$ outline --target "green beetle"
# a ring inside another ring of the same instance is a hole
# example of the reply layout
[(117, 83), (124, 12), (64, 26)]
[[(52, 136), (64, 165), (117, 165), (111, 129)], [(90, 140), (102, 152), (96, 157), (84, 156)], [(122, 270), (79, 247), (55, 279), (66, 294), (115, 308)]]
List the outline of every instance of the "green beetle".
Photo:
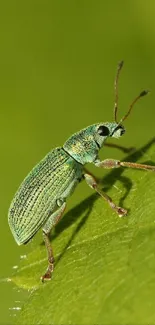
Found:
[(128, 116), (136, 101), (143, 96), (147, 94), (147, 91), (143, 91), (131, 104), (127, 113), (118, 123), (117, 119), (118, 97), (118, 80), (120, 71), (123, 65), (123, 61), (119, 63), (115, 80), (115, 106), (114, 108), (115, 122), (100, 123), (92, 125), (72, 135), (65, 143), (62, 147), (56, 148), (49, 152), (32, 170), (24, 180), (17, 191), (14, 197), (9, 210), (8, 218), (9, 226), (18, 245), (25, 244), (33, 237), (40, 228), (43, 228), (43, 235), (48, 255), (48, 267), (45, 273), (42, 277), (42, 281), (50, 279), (53, 271), (54, 263), (53, 253), (49, 237), (51, 229), (56, 225), (62, 216), (65, 210), (67, 197), (71, 195), (78, 183), (84, 178), (88, 185), (95, 190), (107, 201), (110, 206), (119, 216), (123, 216), (127, 214), (126, 210), (116, 205), (109, 196), (100, 190), (94, 177), (84, 169), (85, 163), (92, 163), (101, 168), (112, 168), (125, 167), (138, 168), (155, 171), (155, 166), (146, 165), (129, 162), (123, 162), (112, 159), (107, 159), (101, 162), (98, 157), (98, 153), (102, 146), (107, 144), (105, 142), (108, 137), (118, 138), (124, 134), (125, 130), (122, 123)]

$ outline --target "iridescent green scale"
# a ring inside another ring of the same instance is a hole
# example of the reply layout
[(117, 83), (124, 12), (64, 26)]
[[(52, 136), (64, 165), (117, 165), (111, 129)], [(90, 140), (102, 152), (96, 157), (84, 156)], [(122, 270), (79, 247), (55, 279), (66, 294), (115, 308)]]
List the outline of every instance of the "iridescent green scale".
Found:
[(61, 199), (71, 183), (76, 186), (77, 178), (81, 178), (81, 165), (78, 163), (61, 148), (56, 148), (46, 155), (44, 159), (38, 164), (32, 170), (22, 183), (14, 197), (9, 210), (9, 224), (16, 241), (19, 245), (28, 242), (46, 221), (51, 213), (57, 208), (57, 200)]

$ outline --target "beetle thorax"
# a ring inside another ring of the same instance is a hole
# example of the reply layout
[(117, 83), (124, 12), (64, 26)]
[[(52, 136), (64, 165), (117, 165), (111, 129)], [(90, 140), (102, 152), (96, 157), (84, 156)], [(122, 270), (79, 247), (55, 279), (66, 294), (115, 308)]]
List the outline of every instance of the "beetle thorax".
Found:
[(98, 152), (108, 137), (113, 137), (118, 138), (125, 132), (124, 127), (114, 122), (115, 123), (110, 123), (106, 122), (108, 123), (100, 123), (89, 126), (86, 128), (72, 135), (65, 143), (63, 147), (64, 150), (77, 161), (82, 164), (90, 163), (95, 161), (98, 155)]
[(95, 159), (97, 155), (98, 149), (94, 141), (94, 137), (92, 132), (90, 132), (90, 129), (85, 129), (71, 136), (65, 143), (63, 147), (65, 150), (67, 152), (77, 161), (83, 165), (89, 162), (93, 162)]

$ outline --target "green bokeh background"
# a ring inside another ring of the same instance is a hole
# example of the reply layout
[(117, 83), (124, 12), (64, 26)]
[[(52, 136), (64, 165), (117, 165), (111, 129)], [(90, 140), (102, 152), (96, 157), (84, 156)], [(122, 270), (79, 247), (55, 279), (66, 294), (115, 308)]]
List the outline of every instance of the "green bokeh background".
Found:
[[(114, 100), (113, 85), (117, 62), (124, 58), (125, 64), (121, 77), (119, 87), (120, 100), (119, 113), (120, 118), (125, 113), (132, 99), (142, 90), (146, 88), (151, 89), (151, 94), (139, 102), (125, 124), (127, 132), (119, 143), (128, 146), (140, 147), (154, 136), (155, 110), (155, 27), (154, 19), (155, 15), (155, 1), (136, 0), (126, 1), (121, 0), (115, 1), (70, 1), (31, 1), (8, 1), (0, 5), (0, 108), (1, 184), (0, 188), (1, 200), (0, 253), (1, 263), (0, 274), (1, 280), (0, 285), (1, 303), (0, 320), (1, 324), (7, 324), (13, 321), (9, 316), (19, 312), (11, 308), (21, 305), (25, 298), (26, 293), (20, 291), (11, 284), (2, 280), (12, 275), (12, 266), (18, 265), (20, 256), (29, 253), (31, 244), (26, 247), (18, 247), (14, 241), (7, 223), (7, 211), (11, 200), (18, 186), (29, 171), (51, 148), (61, 145), (71, 134), (92, 123), (113, 120), (113, 106)], [(91, 191), (85, 184), (81, 184), (70, 201), (68, 209), (77, 204), (81, 199), (90, 195)], [(102, 152), (101, 157), (121, 158), (122, 154), (107, 148)], [(96, 170), (96, 176), (104, 173)]]

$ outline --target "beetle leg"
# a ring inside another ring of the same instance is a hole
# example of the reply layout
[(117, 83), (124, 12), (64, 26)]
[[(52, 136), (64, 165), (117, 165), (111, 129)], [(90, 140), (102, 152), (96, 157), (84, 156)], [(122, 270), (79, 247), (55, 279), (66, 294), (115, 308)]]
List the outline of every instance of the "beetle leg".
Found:
[(106, 201), (107, 201), (111, 208), (121, 217), (127, 214), (127, 210), (120, 207), (115, 204), (109, 196), (98, 188), (98, 185), (95, 179), (91, 174), (87, 173), (86, 174), (85, 172), (84, 177), (88, 185), (93, 189)]
[(102, 161), (99, 160), (95, 161), (95, 165), (98, 167), (110, 169), (113, 168), (126, 167), (130, 168), (141, 169), (155, 171), (155, 166), (154, 166), (143, 164), (128, 162), (123, 162), (118, 160), (112, 159), (106, 159)]
[(51, 229), (58, 223), (62, 216), (64, 212), (66, 206), (66, 202), (64, 202), (61, 207), (52, 214), (48, 219), (44, 226), (43, 231), (43, 237), (47, 251), (48, 259), (48, 266), (46, 272), (41, 278), (42, 282), (44, 282), (44, 280), (49, 280), (51, 279), (51, 275), (53, 271), (54, 267), (54, 261), (53, 250), (50, 241), (50, 237), (49, 239)]

